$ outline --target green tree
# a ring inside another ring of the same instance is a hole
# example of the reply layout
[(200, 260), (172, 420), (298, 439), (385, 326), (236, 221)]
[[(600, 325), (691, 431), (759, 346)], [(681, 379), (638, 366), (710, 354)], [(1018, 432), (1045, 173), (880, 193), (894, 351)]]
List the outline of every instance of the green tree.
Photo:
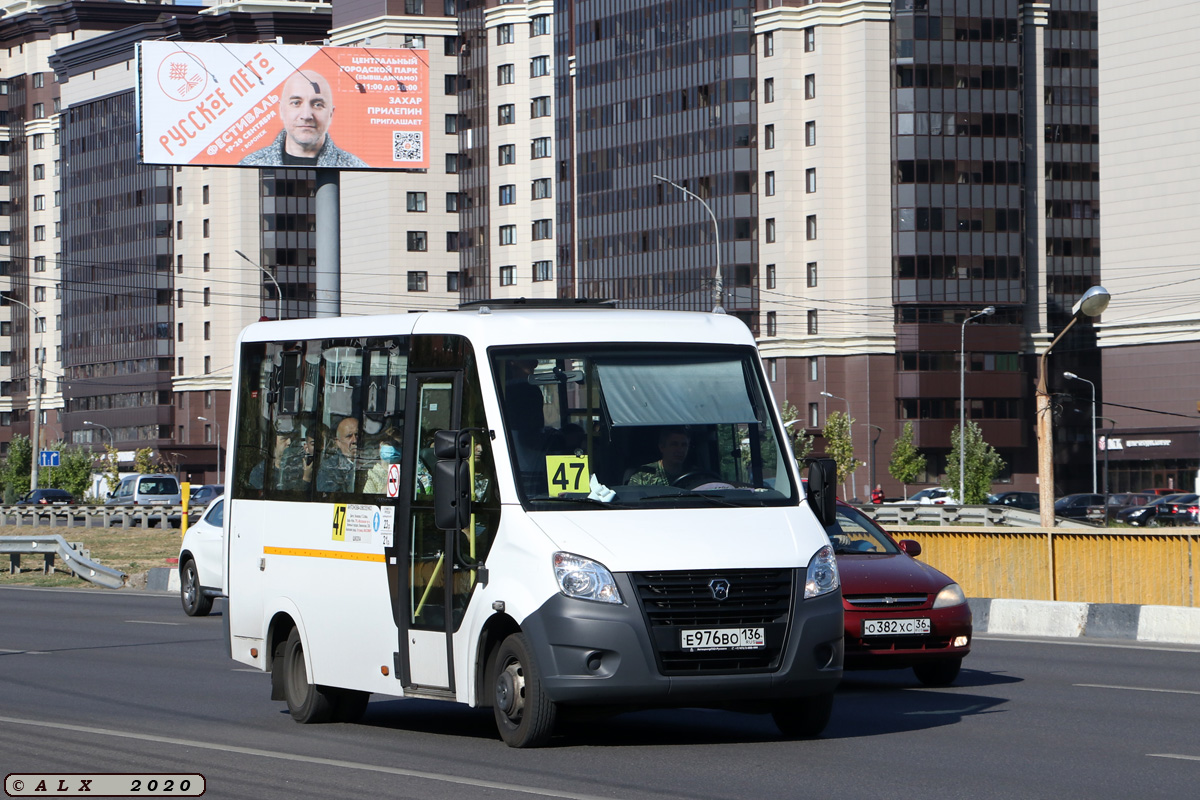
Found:
[(118, 462), (118, 452), (113, 445), (109, 444), (105, 446), (105, 454), (102, 460), (102, 472), (108, 492), (115, 492), (120, 483), (119, 467)]
[(13, 503), (29, 491), (32, 451), (30, 439), (23, 435), (18, 434), (13, 436), (9, 446), (8, 452), (0, 469), (0, 479), (4, 486), (3, 498), (5, 503)]
[[(985, 503), (993, 482), (1006, 465), (1004, 461), (990, 444), (984, 441), (980, 428), (972, 420), (966, 423), (964, 449), (964, 497), (959, 501), (968, 504), (980, 504)], [(941, 485), (957, 497), (959, 485), (959, 450), (960, 438), (959, 427), (955, 426), (952, 435), (952, 446), (945, 473)]]
[(135, 450), (134, 471), (140, 474), (151, 474), (155, 472), (156, 468), (153, 457), (153, 449), (148, 447)]
[(894, 442), (888, 467), (888, 471), (892, 478), (901, 482), (904, 487), (904, 494), (907, 498), (907, 485), (925, 472), (926, 458), (913, 444), (914, 432), (912, 421), (905, 421), (900, 437)]
[(837, 481), (842, 484), (842, 495), (846, 497), (845, 482), (854, 472), (858, 465), (854, 455), (851, 433), (854, 420), (841, 410), (829, 413), (823, 431), (826, 455), (834, 459), (837, 466)]
[(91, 479), (96, 455), (80, 446), (69, 447), (60, 442), (56, 442), (47, 449), (60, 451), (60, 466), (40, 469), (39, 485), (67, 490), (76, 498), (84, 498), (91, 485)]

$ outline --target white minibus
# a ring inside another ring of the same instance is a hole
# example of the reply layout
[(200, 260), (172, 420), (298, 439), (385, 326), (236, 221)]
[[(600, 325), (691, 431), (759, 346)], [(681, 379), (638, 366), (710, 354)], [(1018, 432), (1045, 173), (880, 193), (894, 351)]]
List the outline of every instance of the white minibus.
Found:
[(824, 526), (834, 521), (832, 461), (816, 461), (802, 486), (751, 333), (739, 319), (721, 314), (622, 310), (602, 305), (497, 301), (448, 312), (257, 323), (242, 331), (237, 347), (224, 528), (228, 639), (233, 659), (272, 673), (272, 693), (298, 722), (351, 721), (362, 715), (370, 695), (443, 699), (492, 709), (502, 738), (513, 747), (544, 745), (562, 709), (618, 710), (653, 707), (711, 707), (770, 713), (785, 736), (812, 737), (824, 730), (842, 672), (843, 611), (837, 567)]

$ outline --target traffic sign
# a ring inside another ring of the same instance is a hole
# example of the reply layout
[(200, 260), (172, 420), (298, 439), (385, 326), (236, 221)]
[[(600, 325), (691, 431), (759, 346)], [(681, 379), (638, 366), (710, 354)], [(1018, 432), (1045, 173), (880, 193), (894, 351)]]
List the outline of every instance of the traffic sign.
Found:
[(39, 467), (60, 467), (60, 451), (40, 451), (39, 456)]

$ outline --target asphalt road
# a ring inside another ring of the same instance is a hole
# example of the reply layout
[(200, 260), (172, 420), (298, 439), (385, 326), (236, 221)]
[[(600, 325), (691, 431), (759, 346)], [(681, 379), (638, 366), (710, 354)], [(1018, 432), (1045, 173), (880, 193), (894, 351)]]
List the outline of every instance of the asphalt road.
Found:
[(768, 717), (698, 710), (641, 712), (572, 725), (547, 749), (517, 752), (500, 743), (489, 712), (429, 701), (374, 699), (359, 725), (302, 726), (291, 721), (282, 703), (269, 701), (269, 677), (226, 659), (220, 617), (187, 619), (174, 596), (129, 592), (0, 588), (0, 773), (201, 773), (207, 781), (206, 798), (500, 798), (807, 798), (816, 797), (1011, 798), (1196, 797), (1200, 783), (1200, 648), (989, 638), (977, 640), (956, 687), (923, 689), (907, 671), (851, 673), (837, 696), (832, 723), (818, 741), (783, 741)]

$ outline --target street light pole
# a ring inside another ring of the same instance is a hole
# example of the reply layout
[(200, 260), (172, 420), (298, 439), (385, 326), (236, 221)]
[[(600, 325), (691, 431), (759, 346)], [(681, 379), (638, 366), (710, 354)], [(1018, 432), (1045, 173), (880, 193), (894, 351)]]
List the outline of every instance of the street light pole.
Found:
[[(1052, 429), (1051, 406), (1046, 377), (1046, 359), (1053, 348), (1081, 316), (1094, 317), (1100, 315), (1107, 307), (1112, 296), (1102, 286), (1092, 286), (1073, 306), (1071, 320), (1053, 340), (1039, 358), (1036, 394), (1037, 400), (1036, 416), (1037, 420), (1039, 499), (1041, 527), (1053, 528), (1055, 519), (1053, 506), (1054, 500), (1054, 474), (1052, 444)], [(1052, 590), (1052, 600), (1055, 594)]]
[(716, 239), (716, 268), (714, 286), (714, 304), (713, 313), (725, 313), (722, 303), (723, 295), (723, 283), (720, 259), (721, 255), (719, 225), (715, 214), (707, 202), (684, 187), (662, 176), (654, 174), (652, 178), (666, 183), (680, 190), (688, 197), (696, 200), (705, 208), (712, 220)]
[(260, 269), (271, 281), (275, 286), (277, 295), (276, 310), (276, 320), (281, 320), (281, 305), (282, 295), (280, 286), (274, 275), (265, 269), (263, 266), (252, 260), (241, 251), (235, 249), (234, 252), (246, 261)]
[(866, 427), (878, 431), (877, 435), (870, 441), (871, 446), (870, 455), (870, 465), (869, 470), (871, 491), (873, 491), (876, 485), (876, 446), (883, 433), (883, 427), (865, 422)]
[[(216, 446), (217, 458), (216, 463), (217, 479), (217, 483), (221, 485), (221, 440), (219, 423), (214, 416), (212, 421), (216, 429)], [(209, 420), (203, 416), (197, 416), (197, 420), (208, 422)]]
[(1094, 383), (1071, 372), (1064, 372), (1062, 377), (1072, 380), (1076, 380), (1088, 383), (1091, 388), (1091, 418), (1092, 458), (1092, 472), (1093, 478), (1092, 491), (1093, 495), (1098, 493), (1096, 443), (1096, 388)]
[(108, 426), (90, 421), (83, 421), (83, 425), (90, 426), (99, 427), (108, 433), (110, 440), (110, 445), (115, 449), (115, 439), (111, 430)]
[[(40, 459), (40, 422), (42, 399), (43, 369), (43, 360), (40, 355), (41, 345), (41, 336), (38, 340), (39, 344), (33, 348), (34, 361), (37, 366), (34, 391), (35, 402), (34, 411), (31, 422), (31, 447), (30, 490), (38, 489)], [(29, 310), (31, 323), (30, 334), (36, 332), (37, 320), (39, 313), (37, 309), (22, 301), (8, 295), (3, 298)]]
[[(824, 397), (841, 400), (846, 404), (847, 429), (851, 439), (850, 443), (851, 447), (851, 451), (853, 451), (853, 439), (849, 401), (845, 398), (834, 395), (826, 391), (821, 391), (820, 395)], [(857, 494), (855, 470), (851, 470), (852, 486), (852, 495), (851, 500), (857, 500)], [(843, 492), (845, 488), (843, 484)]]
[(1105, 508), (1105, 523), (1108, 524), (1109, 518), (1109, 499), (1110, 495), (1109, 488), (1109, 447), (1116, 424), (1116, 420), (1106, 417), (1100, 417), (1099, 419), (1111, 423), (1105, 442), (1104, 484)]
[(966, 505), (965, 494), (965, 328), (972, 320), (985, 316), (992, 316), (995, 312), (995, 306), (988, 306), (980, 312), (966, 318), (961, 326), (960, 339), (960, 419), (959, 430), (960, 434), (959, 473), (959, 492), (956, 499), (960, 505)]

